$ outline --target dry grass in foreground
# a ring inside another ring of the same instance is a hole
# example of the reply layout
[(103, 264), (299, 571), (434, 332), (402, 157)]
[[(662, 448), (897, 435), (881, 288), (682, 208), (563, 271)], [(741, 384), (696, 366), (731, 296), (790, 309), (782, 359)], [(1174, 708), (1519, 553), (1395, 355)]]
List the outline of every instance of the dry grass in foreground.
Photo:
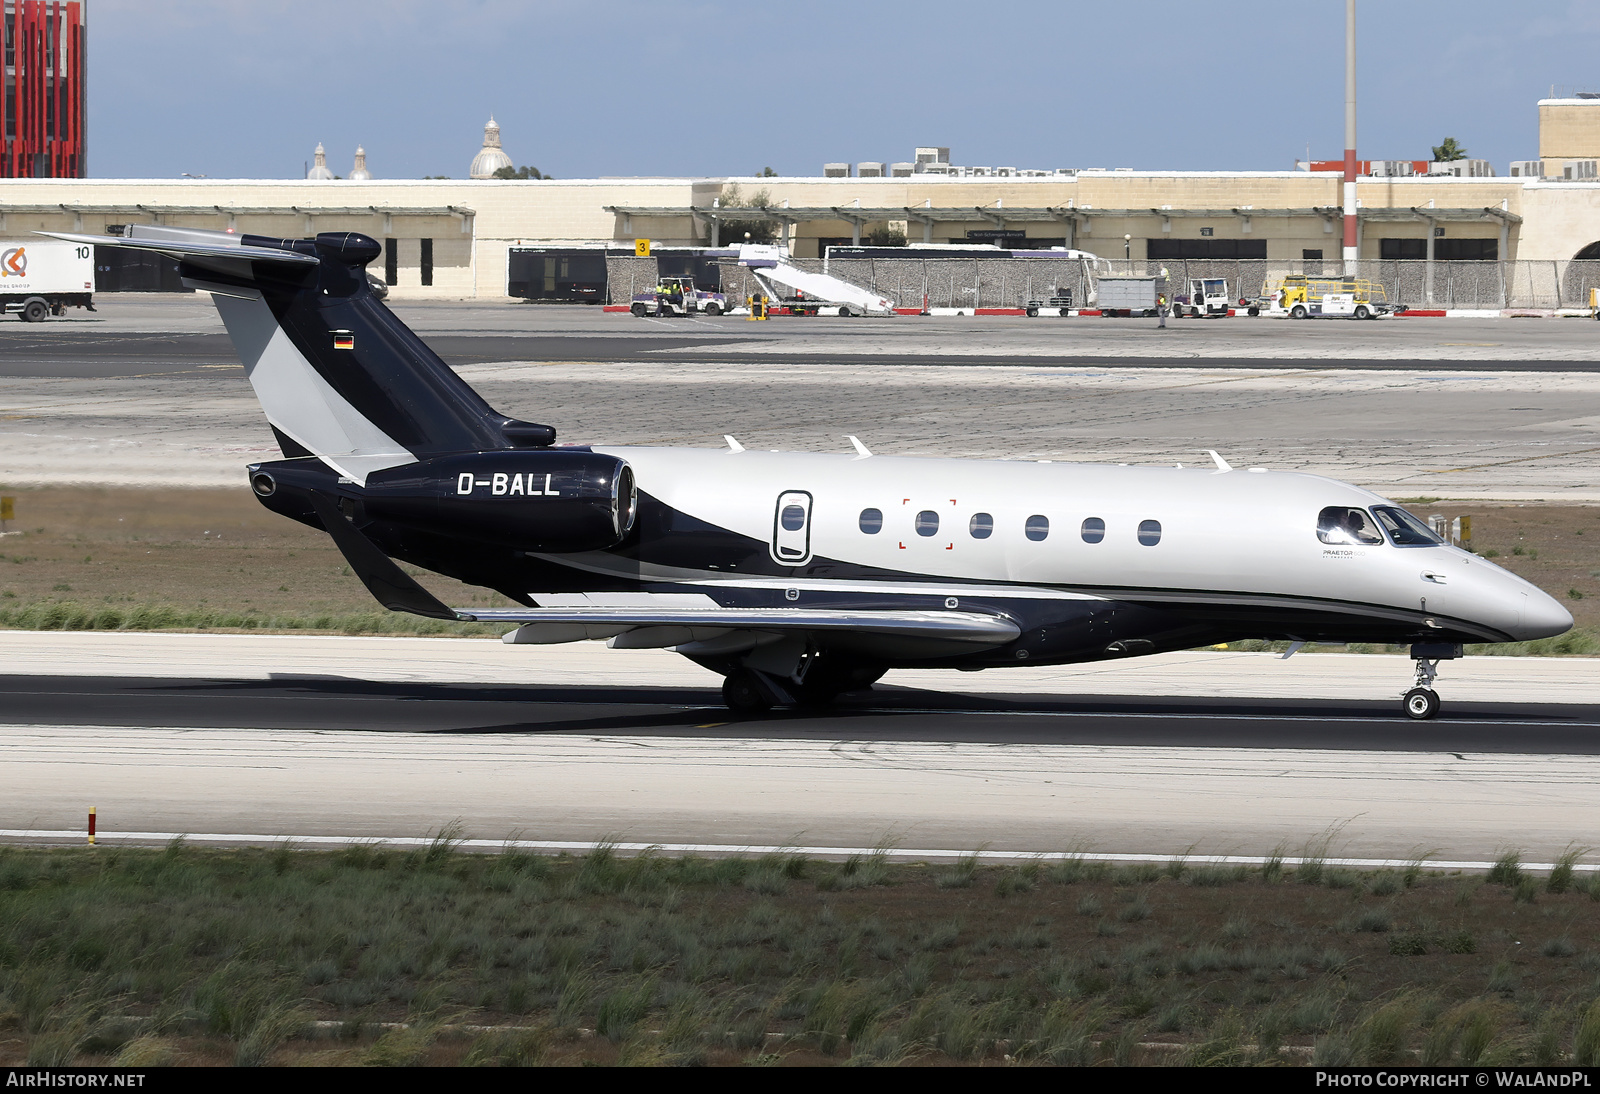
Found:
[(1549, 877), (1530, 877), (1509, 854), (1486, 879), (1411, 869), (1360, 873), (1314, 861), (1300, 867), (1106, 866), (1066, 857), (1013, 867), (890, 865), (881, 854), (831, 864), (788, 854), (758, 859), (619, 858), (604, 844), (585, 856), (463, 855), (444, 837), (418, 851), (193, 850), (0, 850), (0, 1064), (793, 1064), (1020, 1063), (1025, 1064), (1600, 1063), (1600, 942), (1595, 929), (1600, 887), (1565, 864)]

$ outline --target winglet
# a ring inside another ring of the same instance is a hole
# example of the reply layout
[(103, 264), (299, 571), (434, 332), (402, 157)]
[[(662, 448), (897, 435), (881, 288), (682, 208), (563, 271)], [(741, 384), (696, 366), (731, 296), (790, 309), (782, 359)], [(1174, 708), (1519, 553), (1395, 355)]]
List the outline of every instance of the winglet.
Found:
[(1214, 450), (1206, 450), (1213, 460), (1220, 472), (1230, 472), (1233, 468)]
[(853, 435), (848, 435), (846, 439), (848, 439), (857, 453), (859, 458), (865, 458), (873, 455), (870, 451), (859, 438)]
[(1280, 659), (1286, 660), (1291, 657), (1307, 644), (1305, 641), (1296, 640), (1291, 642), (1288, 648), (1282, 655)]
[(735, 453), (746, 451), (744, 447), (732, 435), (724, 435), (724, 440), (727, 442), (730, 452)]

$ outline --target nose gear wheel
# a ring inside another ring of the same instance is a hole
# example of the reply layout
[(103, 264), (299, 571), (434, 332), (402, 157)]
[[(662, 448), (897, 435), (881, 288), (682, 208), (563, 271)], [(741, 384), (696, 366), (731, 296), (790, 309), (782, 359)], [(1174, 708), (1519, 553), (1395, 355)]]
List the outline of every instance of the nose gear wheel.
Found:
[(1407, 717), (1416, 720), (1434, 719), (1440, 708), (1440, 697), (1432, 685), (1437, 676), (1437, 660), (1418, 657), (1416, 661), (1416, 675), (1414, 687), (1407, 692), (1402, 701), (1402, 706)]

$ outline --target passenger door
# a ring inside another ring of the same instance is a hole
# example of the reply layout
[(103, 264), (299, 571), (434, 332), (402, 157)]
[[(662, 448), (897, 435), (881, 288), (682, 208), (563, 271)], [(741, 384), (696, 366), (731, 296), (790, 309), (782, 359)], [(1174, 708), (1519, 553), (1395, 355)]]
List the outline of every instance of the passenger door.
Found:
[(785, 491), (779, 495), (776, 503), (772, 537), (770, 546), (773, 559), (783, 566), (801, 566), (809, 562), (811, 555), (809, 537), (812, 495), (804, 491)]

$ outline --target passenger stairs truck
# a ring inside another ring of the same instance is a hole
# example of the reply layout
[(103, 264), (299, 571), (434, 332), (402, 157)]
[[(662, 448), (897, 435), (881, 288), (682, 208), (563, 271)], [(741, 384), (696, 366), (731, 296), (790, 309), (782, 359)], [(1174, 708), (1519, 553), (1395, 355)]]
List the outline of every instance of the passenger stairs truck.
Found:
[(24, 322), (40, 322), (53, 315), (61, 316), (67, 307), (83, 307), (93, 312), (94, 250), (92, 245), (45, 241), (0, 241), (0, 313), (17, 314)]
[(793, 314), (816, 315), (823, 309), (836, 310), (839, 316), (891, 316), (897, 314), (894, 300), (828, 274), (804, 271), (790, 264), (783, 249), (774, 245), (744, 244), (739, 249), (739, 264), (748, 268), (771, 300), (771, 307), (785, 307)]

